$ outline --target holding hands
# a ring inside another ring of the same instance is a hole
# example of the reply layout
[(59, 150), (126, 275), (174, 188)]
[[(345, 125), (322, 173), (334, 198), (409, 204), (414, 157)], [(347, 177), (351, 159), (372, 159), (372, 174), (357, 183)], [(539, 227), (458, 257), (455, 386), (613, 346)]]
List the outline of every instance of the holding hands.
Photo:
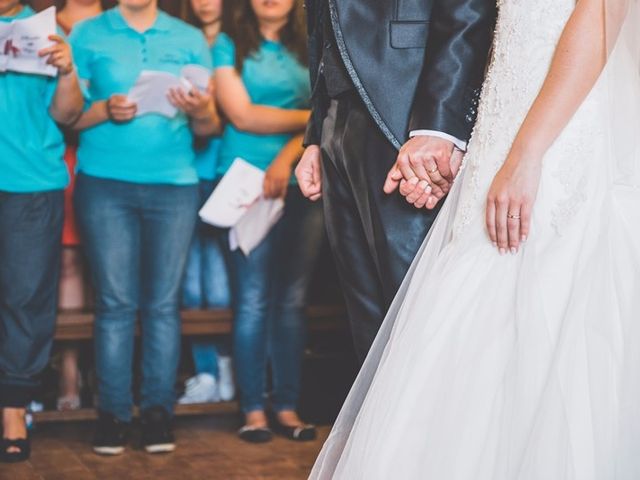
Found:
[(438, 203), (449, 191), (461, 164), (463, 153), (455, 148), (452, 142), (435, 136), (424, 135), (411, 138), (401, 149), (396, 162), (390, 171), (385, 182), (384, 189), (385, 193), (390, 194), (398, 190), (406, 198), (407, 202), (418, 208), (434, 209)]

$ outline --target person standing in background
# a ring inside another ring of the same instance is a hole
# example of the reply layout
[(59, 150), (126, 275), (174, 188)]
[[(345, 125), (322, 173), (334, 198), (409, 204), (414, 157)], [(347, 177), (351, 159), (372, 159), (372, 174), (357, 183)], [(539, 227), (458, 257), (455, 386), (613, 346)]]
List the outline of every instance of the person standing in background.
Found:
[[(302, 422), (296, 412), (300, 389), (302, 359), (306, 332), (304, 309), (308, 282), (323, 236), (321, 209), (305, 200), (296, 187), (291, 188), (292, 170), (302, 152), (302, 132), (309, 117), (310, 86), (306, 61), (306, 46), (302, 2), (297, 0), (241, 0), (225, 11), (224, 33), (219, 35), (214, 48), (216, 94), (220, 107), (230, 122), (224, 130), (217, 171), (219, 179), (227, 172), (235, 158), (239, 157), (266, 171), (263, 195), (268, 198), (283, 197), (286, 203), (284, 215), (260, 245), (247, 256), (239, 250), (229, 252), (234, 302), (234, 359), (242, 409), (245, 415), (245, 424), (238, 433), (242, 439), (251, 442), (264, 442), (272, 439), (266, 413), (267, 371), (271, 369), (272, 389), (271, 402), (278, 431), (294, 441), (315, 439), (315, 428)], [(222, 230), (221, 239), (228, 245), (228, 233)]]
[[(58, 125), (72, 125), (81, 114), (83, 102), (70, 48), (61, 36), (55, 35), (49, 38), (54, 44), (38, 53), (58, 69), (58, 76), (52, 77), (5, 72), (0, 73), (0, 116), (3, 120), (0, 132), (0, 248), (0, 406), (2, 410), (2, 439), (0, 443), (0, 462), (26, 461), (31, 454), (25, 421), (25, 407), (32, 401), (38, 385), (37, 377), (48, 363), (55, 328), (63, 217), (63, 191), (69, 180), (63, 158), (65, 141)], [(35, 11), (16, 0), (0, 0), (0, 23), (31, 17)]]
[(96, 291), (95, 347), (99, 402), (99, 415), (93, 447), (97, 454), (113, 455), (123, 453), (126, 444), (132, 412), (132, 367), (136, 321), (139, 313), (141, 323), (142, 373), (140, 406), (143, 448), (149, 453), (169, 452), (176, 448), (171, 426), (180, 343), (179, 291), (199, 204), (198, 180), (192, 143), (194, 135), (205, 136), (215, 134), (220, 127), (211, 92), (176, 89), (167, 92), (170, 100), (180, 110), (174, 118), (153, 114), (137, 116), (137, 106), (125, 96), (144, 69), (180, 75), (184, 66), (194, 64), (211, 69), (211, 59), (208, 45), (200, 31), (158, 9), (157, 0), (120, 0), (119, 6), (75, 27), (71, 39), (81, 80), (86, 83), (90, 105), (75, 126), (81, 132), (78, 153), (78, 175), (74, 199), (76, 212)]
[[(231, 296), (226, 263), (222, 247), (217, 238), (216, 229), (198, 220), (190, 250), (182, 288), (182, 307), (188, 309), (217, 308), (230, 308)], [(187, 380), (184, 395), (179, 398), (178, 403), (187, 404), (226, 401), (233, 399), (235, 392), (231, 359), (228, 355), (228, 347), (221, 341), (199, 337), (191, 340), (192, 355), (195, 369), (195, 376)], [(195, 140), (196, 156), (196, 167), (198, 172), (200, 191), (200, 208), (213, 192), (220, 142), (219, 137), (200, 137)], [(223, 5), (222, 0), (189, 0), (189, 22), (202, 29), (208, 44), (213, 45), (220, 31)]]
[[(79, 310), (87, 307), (85, 285), (85, 269), (82, 252), (73, 209), (72, 199), (75, 182), (75, 176), (77, 144), (77, 137), (72, 131), (65, 131), (66, 148), (64, 157), (70, 174), (70, 185), (65, 189), (64, 208), (64, 221), (62, 243), (62, 263), (59, 292), (59, 308), (63, 310)], [(65, 344), (61, 351), (59, 394), (56, 408), (61, 411), (76, 410), (81, 406), (80, 392), (81, 382), (81, 374), (78, 362), (79, 353), (77, 344)], [(100, 0), (62, 0), (57, 6), (59, 10), (57, 16), (58, 25), (63, 31), (65, 35), (69, 35), (74, 25), (83, 20), (96, 16), (102, 12), (102, 5)]]

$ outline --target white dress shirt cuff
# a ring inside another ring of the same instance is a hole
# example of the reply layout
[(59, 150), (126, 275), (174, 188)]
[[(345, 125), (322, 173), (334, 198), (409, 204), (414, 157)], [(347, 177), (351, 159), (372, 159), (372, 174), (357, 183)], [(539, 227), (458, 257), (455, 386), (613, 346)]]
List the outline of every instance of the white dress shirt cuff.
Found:
[(462, 151), (466, 151), (467, 146), (467, 142), (462, 141), (455, 137), (446, 133), (432, 130), (415, 130), (410, 132), (410, 138), (417, 136), (432, 136), (444, 139), (449, 141), (453, 143), (455, 147)]

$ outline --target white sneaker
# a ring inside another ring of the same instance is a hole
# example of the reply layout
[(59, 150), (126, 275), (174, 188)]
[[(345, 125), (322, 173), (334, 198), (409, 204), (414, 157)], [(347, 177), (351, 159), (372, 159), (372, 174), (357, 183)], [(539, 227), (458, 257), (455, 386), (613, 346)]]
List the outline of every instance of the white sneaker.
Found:
[(216, 379), (211, 374), (205, 373), (201, 373), (189, 379), (185, 383), (186, 388), (184, 395), (178, 399), (178, 404), (216, 403), (220, 401), (220, 396)]
[(231, 401), (235, 396), (235, 386), (233, 372), (232, 359), (228, 356), (219, 356), (218, 360), (219, 376), (218, 385), (219, 383), (219, 396), (222, 401)]

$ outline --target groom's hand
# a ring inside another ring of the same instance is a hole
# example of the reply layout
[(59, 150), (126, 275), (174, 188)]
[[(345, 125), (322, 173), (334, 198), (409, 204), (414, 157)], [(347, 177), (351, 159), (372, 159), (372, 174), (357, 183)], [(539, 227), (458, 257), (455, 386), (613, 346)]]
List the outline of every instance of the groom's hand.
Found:
[(295, 175), (302, 193), (304, 196), (312, 201), (316, 201), (320, 199), (322, 195), (321, 151), (319, 145), (309, 145), (305, 150), (295, 170)]
[(454, 146), (452, 142), (438, 137), (425, 135), (411, 138), (400, 150), (396, 162), (390, 171), (385, 182), (384, 190), (388, 195), (398, 189), (408, 202), (419, 208), (427, 207), (433, 208), (438, 201), (448, 193), (454, 178), (454, 174), (451, 163)]

